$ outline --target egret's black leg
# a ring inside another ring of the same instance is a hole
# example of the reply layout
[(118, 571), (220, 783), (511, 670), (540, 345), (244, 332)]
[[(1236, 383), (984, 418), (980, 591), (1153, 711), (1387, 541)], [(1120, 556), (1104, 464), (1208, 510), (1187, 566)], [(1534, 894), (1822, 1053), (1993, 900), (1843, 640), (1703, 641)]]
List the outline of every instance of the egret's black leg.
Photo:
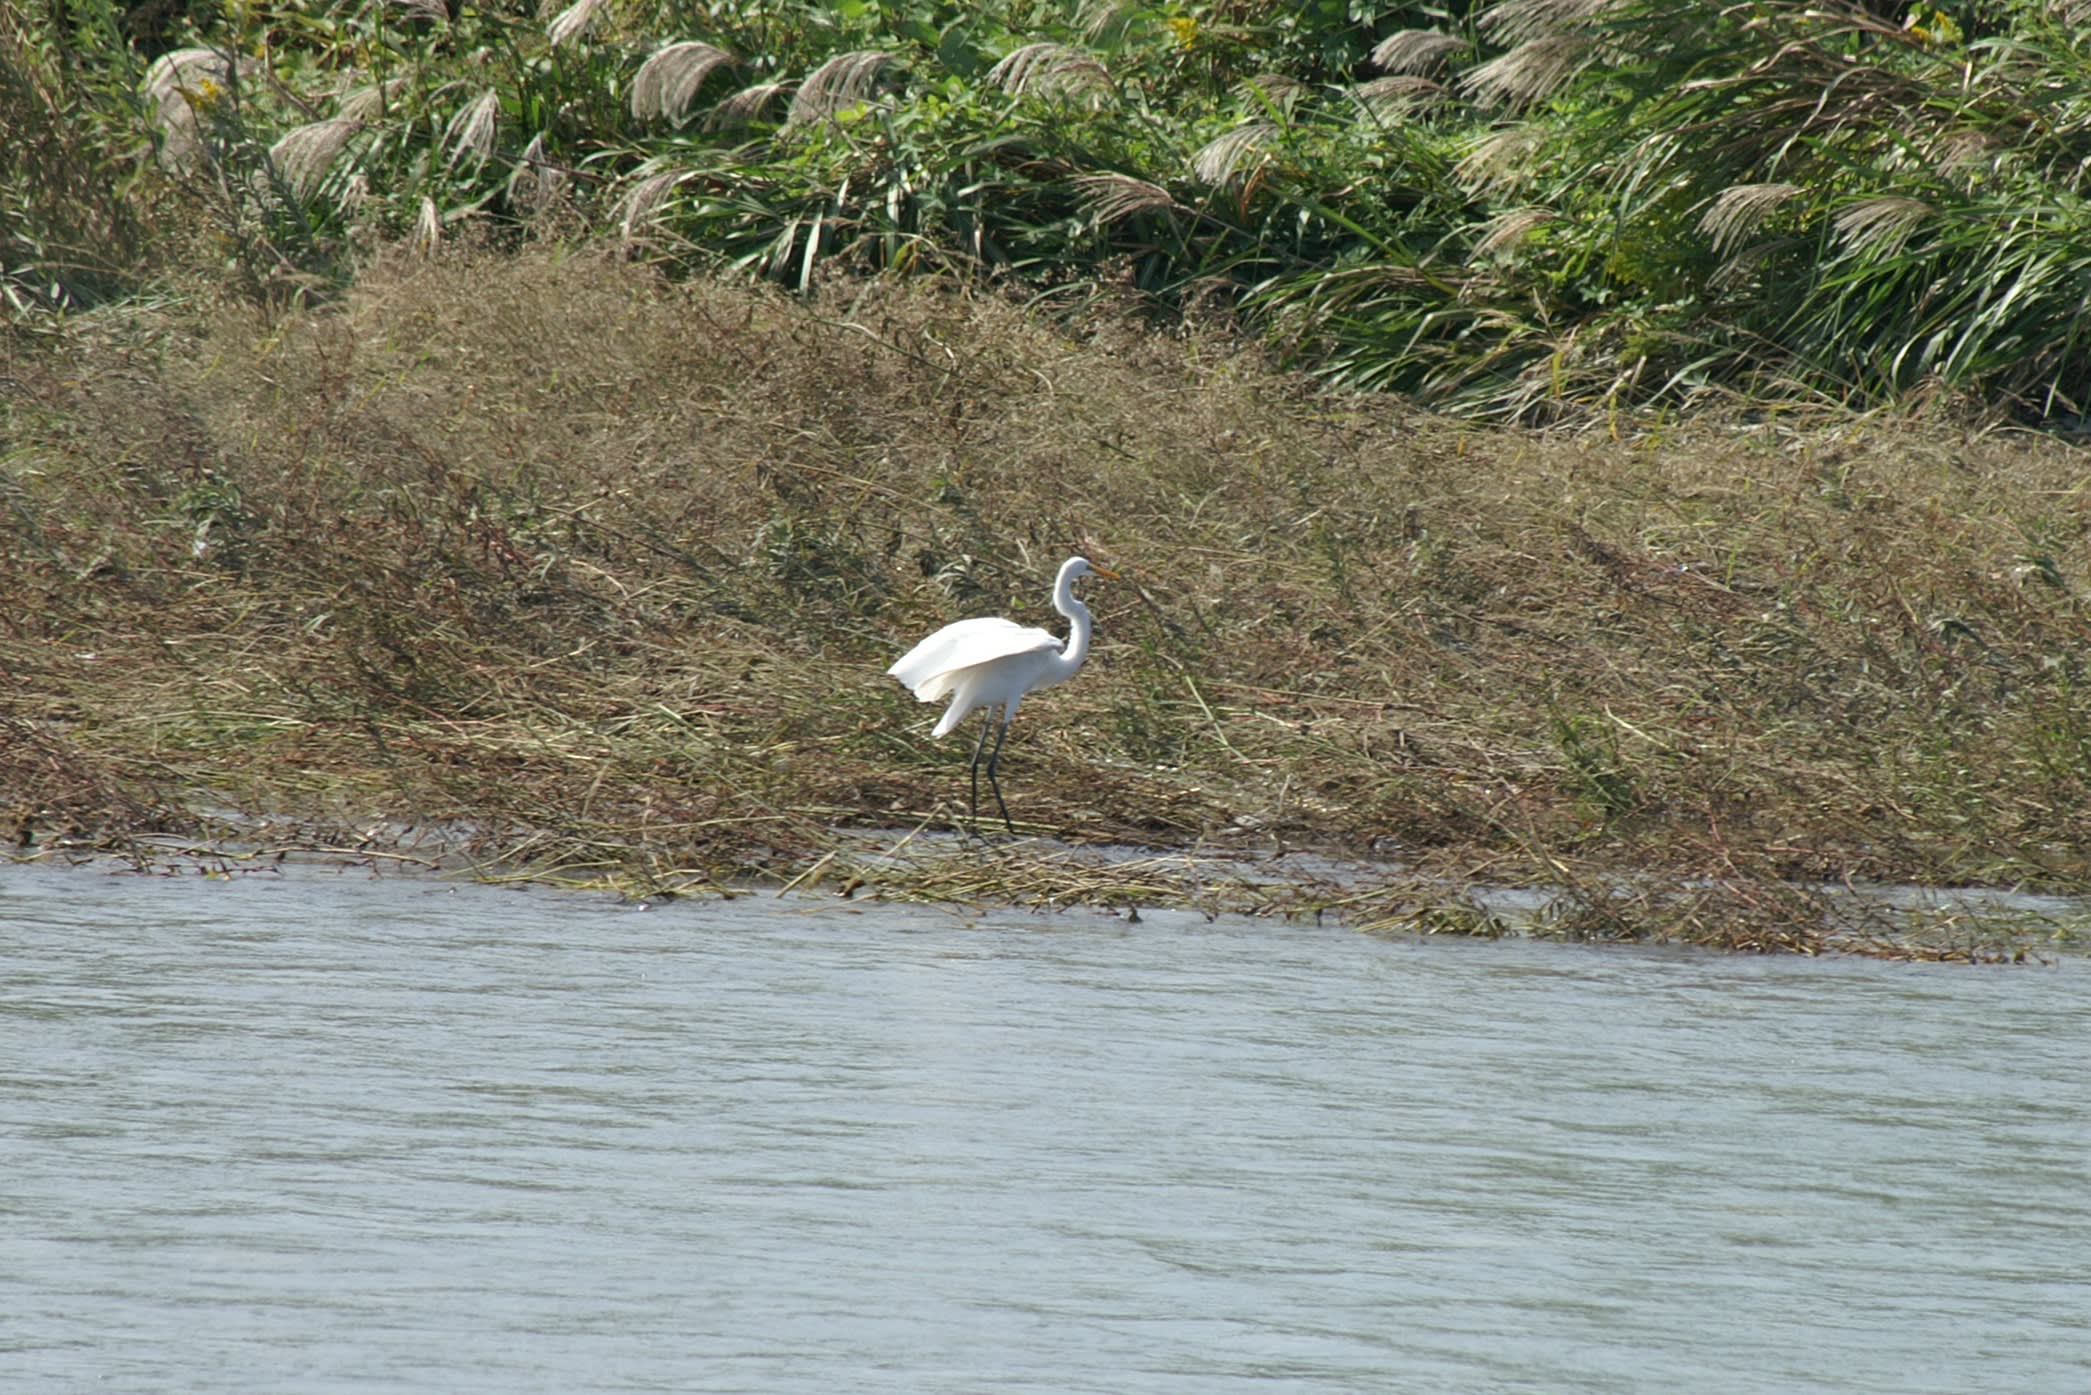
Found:
[(987, 770), (989, 781), (1008, 832), (1014, 835), (1015, 829), (1009, 815), (997, 777), (999, 757), (1010, 726), (1006, 716), (1001, 724), (997, 739), (987, 762)]
[(974, 831), (977, 836), (979, 770), (988, 732), (994, 723), (995, 709), (989, 708), (984, 711), (980, 734), (969, 767), (971, 793), (969, 809)]

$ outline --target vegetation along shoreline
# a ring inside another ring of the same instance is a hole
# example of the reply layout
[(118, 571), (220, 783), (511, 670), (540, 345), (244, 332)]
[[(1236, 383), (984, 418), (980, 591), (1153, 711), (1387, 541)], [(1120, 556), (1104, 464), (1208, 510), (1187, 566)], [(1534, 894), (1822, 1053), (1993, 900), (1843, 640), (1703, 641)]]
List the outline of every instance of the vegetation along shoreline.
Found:
[[(151, 33), (121, 7), (65, 30), (38, 4), (0, 20), (6, 159), (0, 419), (0, 809), (18, 856), (357, 848), (644, 896), (760, 885), (955, 899), (1340, 915), (1360, 926), (1974, 959), (2080, 946), (2070, 925), (1985, 928), (1960, 910), (1852, 894), (1873, 885), (2091, 893), (2086, 457), (2071, 433), (2087, 377), (2072, 269), (2091, 249), (2053, 175), (2091, 131), (2091, 75), (2038, 5), (1968, 16), (1774, 5), (1681, 18), (1630, 0), (1602, 6), (1177, 6), (1036, 5), (575, 7), (559, 15), (407, 5), (319, 20), (288, 5), (189, 13)], [(967, 838), (966, 757), (883, 671), (923, 635), (976, 615), (1062, 631), (1044, 596), (1070, 554), (1121, 573), (1087, 591), (1097, 635), (1081, 679), (1027, 700), (1000, 765), (1015, 830)], [(1635, 105), (1628, 96), (1701, 52), (1766, 60)], [(1835, 91), (1804, 120), (1793, 94)]]

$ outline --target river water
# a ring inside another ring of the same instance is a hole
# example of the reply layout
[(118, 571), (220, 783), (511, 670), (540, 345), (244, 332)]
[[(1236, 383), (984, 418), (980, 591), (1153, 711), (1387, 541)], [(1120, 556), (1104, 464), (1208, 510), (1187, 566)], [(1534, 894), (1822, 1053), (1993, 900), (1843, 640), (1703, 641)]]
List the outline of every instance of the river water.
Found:
[(27, 1391), (1428, 1392), (2056, 1392), (2091, 1391), (2091, 966), (1968, 968), (1362, 936), (1332, 927), (1174, 915), (967, 913), (806, 897), (634, 906), (597, 898), (318, 870), (225, 879), (0, 866), (0, 1387)]

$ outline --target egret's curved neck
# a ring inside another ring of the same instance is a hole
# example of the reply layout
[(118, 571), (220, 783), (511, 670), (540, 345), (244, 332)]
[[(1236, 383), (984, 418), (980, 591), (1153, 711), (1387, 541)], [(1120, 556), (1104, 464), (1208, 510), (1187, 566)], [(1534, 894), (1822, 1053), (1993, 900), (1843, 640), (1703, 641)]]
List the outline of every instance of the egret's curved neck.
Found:
[(1056, 609), (1070, 621), (1070, 634), (1056, 666), (1062, 671), (1062, 677), (1071, 676), (1084, 664), (1091, 641), (1092, 623), (1090, 610), (1074, 595), (1072, 577), (1063, 572), (1056, 581), (1053, 602)]

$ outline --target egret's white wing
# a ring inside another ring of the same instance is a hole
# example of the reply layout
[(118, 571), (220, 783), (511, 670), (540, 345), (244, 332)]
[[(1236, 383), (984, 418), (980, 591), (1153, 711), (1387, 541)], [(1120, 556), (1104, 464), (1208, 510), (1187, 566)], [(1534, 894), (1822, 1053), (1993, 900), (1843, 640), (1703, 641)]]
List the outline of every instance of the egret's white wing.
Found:
[(1042, 628), (1021, 626), (1003, 617), (985, 617), (954, 622), (925, 638), (886, 671), (926, 702), (938, 701), (951, 691), (946, 675), (997, 659), (1031, 653), (1060, 651), (1064, 641)]

